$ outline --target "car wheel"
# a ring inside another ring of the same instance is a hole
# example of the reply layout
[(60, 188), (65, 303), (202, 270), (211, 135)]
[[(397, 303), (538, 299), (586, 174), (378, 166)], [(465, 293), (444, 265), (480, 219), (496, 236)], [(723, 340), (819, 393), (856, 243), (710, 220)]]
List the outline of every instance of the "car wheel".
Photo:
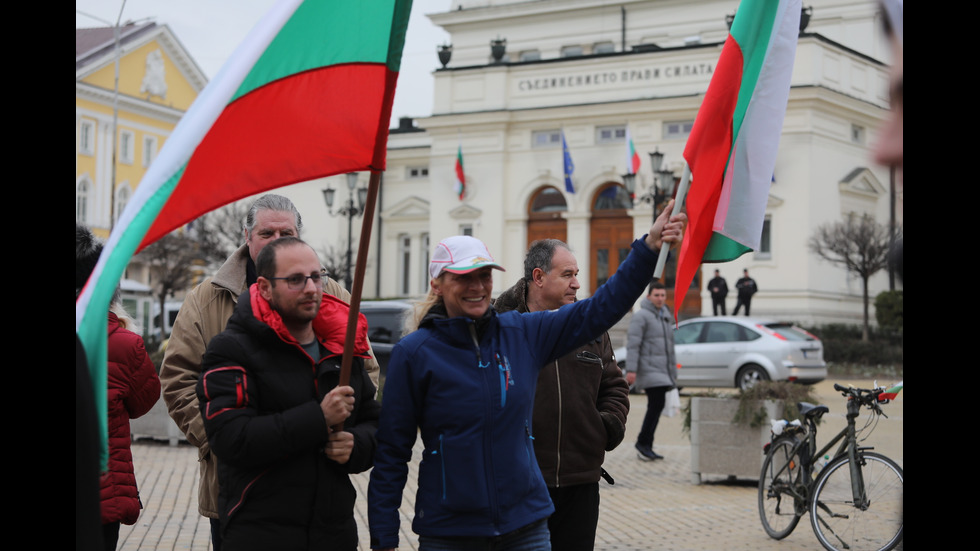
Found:
[(743, 391), (747, 390), (753, 387), (760, 381), (766, 381), (770, 379), (766, 371), (761, 366), (754, 364), (750, 364), (741, 368), (738, 373), (736, 379), (737, 387)]

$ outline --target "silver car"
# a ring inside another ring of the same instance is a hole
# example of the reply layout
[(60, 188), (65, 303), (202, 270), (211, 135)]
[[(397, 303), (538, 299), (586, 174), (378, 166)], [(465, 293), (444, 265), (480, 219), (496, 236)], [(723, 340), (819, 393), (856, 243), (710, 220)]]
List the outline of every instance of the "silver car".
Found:
[[(827, 368), (823, 358), (822, 342), (816, 337), (793, 324), (764, 319), (743, 317), (712, 317), (691, 319), (681, 322), (675, 332), (675, 345), (678, 364), (678, 386), (736, 387), (745, 390), (761, 380), (786, 380), (810, 384), (821, 381), (827, 377)], [(620, 348), (614, 352), (620, 366), (625, 368), (626, 348)]]

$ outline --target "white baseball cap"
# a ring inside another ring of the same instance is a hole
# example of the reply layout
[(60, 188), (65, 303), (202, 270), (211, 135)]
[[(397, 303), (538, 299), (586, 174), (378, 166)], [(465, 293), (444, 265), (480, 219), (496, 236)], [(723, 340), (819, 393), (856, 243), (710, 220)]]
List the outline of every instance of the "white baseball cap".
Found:
[(432, 279), (436, 279), (443, 271), (447, 271), (459, 274), (464, 274), (488, 266), (502, 271), (506, 270), (494, 261), (486, 246), (482, 241), (470, 236), (453, 236), (440, 241), (435, 248), (429, 267), (429, 272)]

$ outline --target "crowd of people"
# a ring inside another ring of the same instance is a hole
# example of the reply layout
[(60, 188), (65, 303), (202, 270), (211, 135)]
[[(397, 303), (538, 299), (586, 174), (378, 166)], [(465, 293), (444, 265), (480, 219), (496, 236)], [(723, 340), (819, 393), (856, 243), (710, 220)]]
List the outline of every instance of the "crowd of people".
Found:
[[(448, 237), (437, 244), (429, 265), (430, 291), (417, 308), (409, 333), (393, 349), (382, 404), (376, 400), (377, 373), (363, 315), (358, 317), (350, 382), (339, 383), (349, 308), (347, 291), (324, 274), (317, 253), (299, 238), (302, 222), (296, 207), (284, 197), (266, 194), (252, 205), (244, 225), (244, 243), (213, 276), (189, 293), (176, 320), (159, 378), (131, 321), (115, 301), (107, 318), (109, 463), (96, 484), (91, 456), (93, 407), (83, 400), (89, 383), (76, 336), (76, 543), (97, 542), (113, 550), (121, 523), (134, 524), (141, 509), (129, 444), (129, 420), (148, 412), (162, 392), (171, 416), (190, 441), (201, 450), (200, 513), (211, 519), (214, 549), (355, 549), (354, 492), (348, 475), (373, 468), (368, 494), (371, 548), (384, 550), (398, 547), (399, 510), (417, 437), (423, 442), (413, 526), (423, 550), (491, 549), (506, 550), (591, 549), (594, 543), (603, 452), (617, 447), (625, 433), (629, 383), (646, 390), (650, 404), (635, 448), (643, 459), (661, 459), (651, 448), (664, 393), (676, 382), (670, 314), (664, 307), (664, 287), (649, 282), (663, 242), (674, 245), (682, 239), (686, 217), (667, 207), (646, 235), (636, 240), (626, 261), (591, 298), (576, 300), (578, 265), (567, 245), (554, 239), (535, 243), (528, 252), (522, 279), (493, 302), (493, 270), (503, 270), (480, 240), (467, 236)], [(893, 112), (875, 153), (877, 161), (903, 170), (903, 33), (901, 0), (883, 1), (895, 52), (890, 89)], [(646, 288), (648, 292), (630, 326), (627, 376), (618, 372), (605, 331), (628, 312)], [(94, 268), (101, 247), (86, 228), (76, 225), (76, 298)], [(737, 284), (738, 304), (747, 314), (757, 286), (746, 271)], [(708, 288), (720, 297), (722, 315), (727, 286), (717, 270)], [(93, 510), (101, 512), (102, 530), (91, 530)], [(87, 497), (101, 494), (97, 508)]]

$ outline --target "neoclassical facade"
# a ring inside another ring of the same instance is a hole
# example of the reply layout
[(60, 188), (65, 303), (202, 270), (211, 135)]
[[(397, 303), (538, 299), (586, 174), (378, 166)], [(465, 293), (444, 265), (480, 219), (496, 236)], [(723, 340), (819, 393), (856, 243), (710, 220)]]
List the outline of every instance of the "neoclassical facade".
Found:
[[(168, 26), (151, 22), (139, 24), (127, 23), (119, 28), (118, 55), (113, 27), (76, 29), (76, 221), (90, 227), (100, 238), (106, 238), (152, 162), (180, 119), (206, 84), (207, 79)], [(129, 266), (121, 285), (126, 309), (145, 327), (150, 327), (150, 268), (135, 260)], [(118, 56), (118, 86), (116, 65)]]
[[(737, 10), (738, 1), (455, 0), (448, 11), (428, 16), (452, 36), (452, 53), (446, 65), (434, 70), (433, 115), (392, 128), (364, 287), (364, 297), (418, 297), (428, 288), (426, 266), (432, 245), (445, 236), (469, 233), (483, 240), (508, 271), (494, 274), (497, 293), (519, 279), (527, 243), (543, 236), (566, 240), (578, 257), (583, 297), (588, 295), (615, 270), (634, 237), (643, 234), (652, 221), (654, 183), (671, 190), (683, 167), (682, 151), (727, 35), (726, 17)], [(890, 171), (872, 164), (870, 151), (886, 111), (887, 54), (874, 1), (814, 0), (798, 45), (787, 111), (767, 207), (762, 249), (725, 264), (705, 265), (685, 308), (685, 315), (710, 314), (711, 302), (704, 284), (718, 268), (732, 289), (745, 268), (759, 284), (752, 314), (806, 322), (858, 322), (861, 314), (861, 280), (817, 259), (805, 246), (817, 225), (840, 220), (851, 213), (870, 214), (882, 222), (889, 221)], [(346, 249), (346, 219), (327, 216), (320, 190), (330, 184), (346, 199), (343, 176), (285, 188), (299, 204), (307, 221), (306, 238), (327, 248)], [(625, 186), (627, 134), (642, 157), (632, 199)], [(467, 187), (461, 200), (454, 191), (457, 151), (462, 149)], [(574, 164), (573, 191), (566, 190), (562, 135)], [(663, 174), (653, 175), (650, 152), (663, 153)], [(888, 287), (886, 275), (880, 273), (872, 282), (872, 295)]]

